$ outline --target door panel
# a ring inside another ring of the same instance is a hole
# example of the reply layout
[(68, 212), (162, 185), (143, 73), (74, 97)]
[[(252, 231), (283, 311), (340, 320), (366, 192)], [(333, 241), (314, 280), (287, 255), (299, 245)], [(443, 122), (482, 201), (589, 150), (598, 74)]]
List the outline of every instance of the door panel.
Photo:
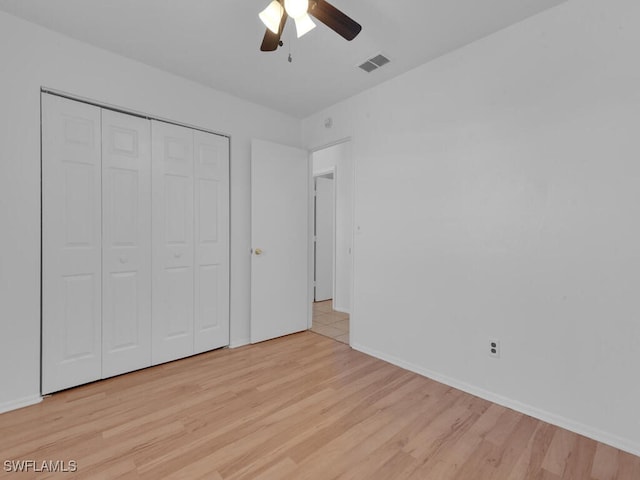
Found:
[(334, 214), (335, 210), (334, 205), (334, 180), (323, 177), (318, 177), (315, 179), (316, 187), (316, 203), (315, 234), (316, 238), (315, 247), (315, 301), (323, 301), (331, 299), (333, 295), (334, 255)]
[(166, 310), (166, 322), (165, 340), (177, 339), (178, 342), (182, 338), (192, 336), (193, 321), (192, 314), (193, 293), (191, 287), (192, 283), (192, 269), (189, 267), (169, 267), (165, 269), (165, 281), (166, 289), (164, 292), (165, 298), (164, 303)]
[(194, 351), (194, 182), (193, 131), (187, 128), (152, 120), (152, 203), (153, 213), (152, 226), (153, 246), (152, 275), (153, 280), (152, 303), (153, 320), (152, 331), (152, 363), (157, 364), (191, 355)]
[(254, 343), (307, 329), (310, 314), (309, 277), (309, 164), (307, 151), (254, 139), (252, 146), (251, 180), (252, 184), (252, 245), (253, 251), (251, 269), (251, 341)]
[(102, 165), (103, 215), (102, 219), (103, 243), (103, 349), (102, 372), (103, 378), (142, 368), (151, 365), (151, 177), (151, 161), (150, 128), (148, 120), (107, 110), (102, 110)]
[[(147, 340), (146, 331), (140, 328), (141, 323), (138, 313), (138, 307), (141, 302), (141, 297), (138, 286), (141, 281), (137, 272), (111, 272), (110, 277), (105, 283), (110, 283), (111, 310), (112, 318), (110, 322), (103, 322), (103, 339), (109, 339), (109, 352), (117, 354), (119, 352), (139, 348), (141, 340)], [(107, 372), (106, 358), (103, 358), (103, 377), (110, 376)], [(148, 348), (149, 357), (141, 366), (150, 365), (150, 348)], [(124, 369), (119, 373), (140, 368), (138, 364), (128, 369)], [(148, 334), (150, 338), (150, 328)]]
[(65, 197), (63, 209), (66, 243), (66, 247), (90, 247), (95, 246), (95, 231), (94, 227), (96, 209), (100, 208), (99, 198), (97, 206), (94, 189), (95, 173), (96, 166), (92, 165), (67, 162), (62, 167), (64, 171), (64, 181)]
[(192, 180), (191, 175), (187, 176), (180, 174), (171, 174), (167, 173), (164, 177), (164, 210), (166, 231), (165, 234), (166, 243), (170, 245), (187, 247), (192, 238), (191, 233), (192, 223), (190, 217), (193, 199)]
[(229, 341), (229, 138), (198, 131), (194, 131), (195, 171), (195, 269), (195, 286), (194, 352), (198, 353), (228, 345)]
[(64, 343), (64, 361), (68, 361), (89, 358), (95, 353), (94, 339), (96, 335), (95, 324), (87, 320), (93, 318), (94, 306), (94, 291), (98, 279), (92, 274), (81, 274), (77, 275), (63, 275), (64, 287), (64, 314), (63, 321)]
[(99, 379), (101, 375), (101, 154), (101, 121), (99, 108), (50, 95), (42, 94), (42, 198), (43, 204), (42, 227), (43, 243), (42, 312), (42, 393), (48, 393)]

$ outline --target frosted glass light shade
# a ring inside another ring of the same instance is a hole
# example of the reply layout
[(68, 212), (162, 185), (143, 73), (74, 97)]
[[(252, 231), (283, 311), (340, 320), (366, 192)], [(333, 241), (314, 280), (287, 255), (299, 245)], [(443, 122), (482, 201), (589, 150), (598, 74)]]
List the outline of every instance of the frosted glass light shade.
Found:
[(285, 0), (284, 5), (286, 11), (288, 15), (296, 20), (304, 15), (306, 15), (308, 10), (309, 4), (309, 0)]
[(259, 17), (268, 29), (277, 34), (279, 32), (280, 22), (282, 18), (284, 11), (282, 5), (277, 0), (273, 0), (261, 13), (260, 11)]
[(310, 31), (317, 26), (315, 24), (307, 13), (306, 14), (294, 19), (296, 25), (297, 37), (299, 38)]

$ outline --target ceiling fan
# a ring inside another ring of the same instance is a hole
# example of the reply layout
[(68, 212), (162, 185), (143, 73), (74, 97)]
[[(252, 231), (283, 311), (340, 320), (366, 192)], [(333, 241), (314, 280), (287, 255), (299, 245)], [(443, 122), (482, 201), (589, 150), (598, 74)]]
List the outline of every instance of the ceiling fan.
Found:
[(267, 28), (260, 50), (265, 51), (273, 51), (282, 46), (281, 37), (287, 18), (292, 17), (295, 21), (298, 38), (312, 30), (316, 26), (311, 17), (311, 15), (349, 41), (356, 37), (362, 29), (361, 25), (324, 0), (272, 0), (265, 10), (258, 15)]

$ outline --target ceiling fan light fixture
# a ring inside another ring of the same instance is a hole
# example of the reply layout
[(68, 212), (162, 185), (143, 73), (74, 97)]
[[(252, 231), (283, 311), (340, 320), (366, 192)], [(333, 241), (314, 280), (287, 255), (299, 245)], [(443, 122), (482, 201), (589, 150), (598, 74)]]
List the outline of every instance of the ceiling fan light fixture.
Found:
[(297, 35), (298, 38), (302, 37), (302, 36), (310, 31), (316, 27), (316, 25), (308, 14), (302, 16), (294, 19), (296, 27)]
[[(325, 0), (270, 0), (272, 4), (259, 15), (267, 28), (259, 49), (264, 52), (273, 52), (283, 45), (281, 38), (288, 17), (292, 17), (296, 24), (297, 36), (301, 37), (315, 27), (316, 20), (322, 23), (348, 41), (353, 40), (363, 30), (361, 25)], [(277, 19), (279, 23), (276, 28)]]
[(309, 0), (284, 0), (284, 6), (286, 11), (288, 15), (296, 20), (301, 17), (307, 14), (309, 6)]
[(273, 0), (261, 13), (260, 11), (259, 17), (268, 29), (272, 31), (273, 33), (278, 34), (280, 26), (280, 24), (284, 11), (282, 6), (278, 0)]

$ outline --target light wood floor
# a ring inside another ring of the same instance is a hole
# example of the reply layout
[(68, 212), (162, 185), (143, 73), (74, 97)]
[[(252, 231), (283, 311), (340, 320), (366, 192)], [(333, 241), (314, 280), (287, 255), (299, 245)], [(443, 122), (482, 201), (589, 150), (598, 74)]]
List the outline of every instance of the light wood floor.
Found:
[(349, 320), (349, 315), (344, 313), (333, 310), (332, 299), (327, 301), (317, 302), (313, 303), (312, 331), (334, 339), (343, 343), (349, 344), (349, 335), (350, 331)]
[(34, 406), (0, 415), (0, 460), (77, 460), (77, 474), (42, 475), (5, 473), (0, 465), (0, 477), (15, 479), (40, 478), (134, 479), (299, 479), (426, 479), (513, 480), (517, 479), (640, 480), (640, 459), (604, 445), (461, 392), (354, 351), (346, 345), (311, 332), (303, 333), (233, 350), (221, 350), (59, 393)]

